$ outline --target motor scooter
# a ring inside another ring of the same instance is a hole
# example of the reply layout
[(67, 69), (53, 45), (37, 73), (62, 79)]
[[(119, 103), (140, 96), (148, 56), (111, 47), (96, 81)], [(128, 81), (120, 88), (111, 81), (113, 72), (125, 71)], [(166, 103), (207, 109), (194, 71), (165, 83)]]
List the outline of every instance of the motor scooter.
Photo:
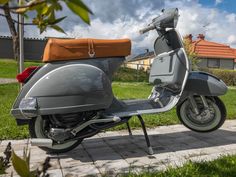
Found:
[(152, 20), (151, 24), (139, 32), (143, 34), (151, 30), (156, 30), (158, 35), (154, 45), (155, 56), (150, 71), (149, 82), (154, 85), (150, 95), (147, 99), (127, 100), (119, 100), (113, 95), (112, 88), (112, 76), (115, 72), (125, 61), (131, 50), (131, 43), (129, 39), (115, 40), (83, 39), (49, 39), (45, 48), (43, 59), (45, 65), (41, 67), (29, 67), (24, 72), (17, 76), (18, 80), (24, 84), (12, 108), (11, 113), (16, 119), (18, 125), (28, 124), (32, 143), (38, 145), (44, 150), (56, 153), (66, 152), (78, 146), (84, 139), (95, 135), (101, 131), (128, 122), (132, 116), (137, 116), (141, 122), (149, 148), (149, 153), (153, 154), (141, 115), (146, 114), (155, 114), (168, 111), (172, 109), (176, 106), (178, 118), (185, 126), (194, 131), (201, 132), (209, 132), (218, 129), (224, 122), (226, 118), (226, 109), (223, 103), (218, 96), (223, 95), (227, 92), (227, 86), (223, 81), (212, 75), (204, 72), (196, 71), (191, 70), (190, 63), (185, 51), (182, 38), (176, 29), (179, 15), (177, 8), (164, 10), (162, 14)]

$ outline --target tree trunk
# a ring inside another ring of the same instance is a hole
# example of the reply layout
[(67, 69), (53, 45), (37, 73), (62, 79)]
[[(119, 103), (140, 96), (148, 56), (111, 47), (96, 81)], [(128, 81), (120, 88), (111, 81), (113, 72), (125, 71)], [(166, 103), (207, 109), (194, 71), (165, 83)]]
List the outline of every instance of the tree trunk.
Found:
[(9, 7), (9, 3), (5, 4), (4, 12), (6, 17), (7, 22), (10, 30), (10, 32), (12, 36), (13, 48), (13, 52), (14, 58), (18, 63), (20, 54), (19, 47), (19, 36), (17, 32), (16, 27), (12, 18)]

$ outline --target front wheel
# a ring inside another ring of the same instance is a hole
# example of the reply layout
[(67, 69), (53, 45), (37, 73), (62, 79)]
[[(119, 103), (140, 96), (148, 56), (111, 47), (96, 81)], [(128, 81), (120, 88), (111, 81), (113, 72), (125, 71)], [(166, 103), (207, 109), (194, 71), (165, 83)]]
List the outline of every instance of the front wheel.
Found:
[(203, 102), (200, 96), (194, 96), (194, 99), (198, 108), (199, 112), (200, 113), (196, 114), (192, 107), (190, 102), (189, 99), (187, 99), (179, 105), (177, 107), (177, 114), (180, 121), (188, 128), (194, 131), (199, 132), (210, 132), (215, 130), (221, 127), (223, 124), (226, 118), (226, 109), (223, 102), (217, 97), (205, 97), (208, 105), (208, 107), (205, 107)]

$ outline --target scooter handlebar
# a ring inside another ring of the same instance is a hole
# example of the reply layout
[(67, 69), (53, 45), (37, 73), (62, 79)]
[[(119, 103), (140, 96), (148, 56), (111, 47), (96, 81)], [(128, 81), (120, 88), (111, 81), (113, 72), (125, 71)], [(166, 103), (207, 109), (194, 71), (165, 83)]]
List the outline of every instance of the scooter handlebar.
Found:
[(155, 26), (153, 25), (151, 25), (145, 28), (140, 30), (139, 33), (142, 34), (143, 34), (151, 30), (155, 29)]

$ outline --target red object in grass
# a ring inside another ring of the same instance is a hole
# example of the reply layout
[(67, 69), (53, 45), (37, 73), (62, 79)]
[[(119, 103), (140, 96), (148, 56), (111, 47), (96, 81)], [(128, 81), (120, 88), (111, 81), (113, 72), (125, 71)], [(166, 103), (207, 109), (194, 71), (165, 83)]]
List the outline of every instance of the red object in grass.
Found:
[(38, 67), (39, 66), (31, 66), (27, 68), (26, 68), (23, 72), (17, 75), (16, 78), (17, 79), (19, 83), (25, 83), (26, 79), (30, 76), (32, 72), (36, 70)]

